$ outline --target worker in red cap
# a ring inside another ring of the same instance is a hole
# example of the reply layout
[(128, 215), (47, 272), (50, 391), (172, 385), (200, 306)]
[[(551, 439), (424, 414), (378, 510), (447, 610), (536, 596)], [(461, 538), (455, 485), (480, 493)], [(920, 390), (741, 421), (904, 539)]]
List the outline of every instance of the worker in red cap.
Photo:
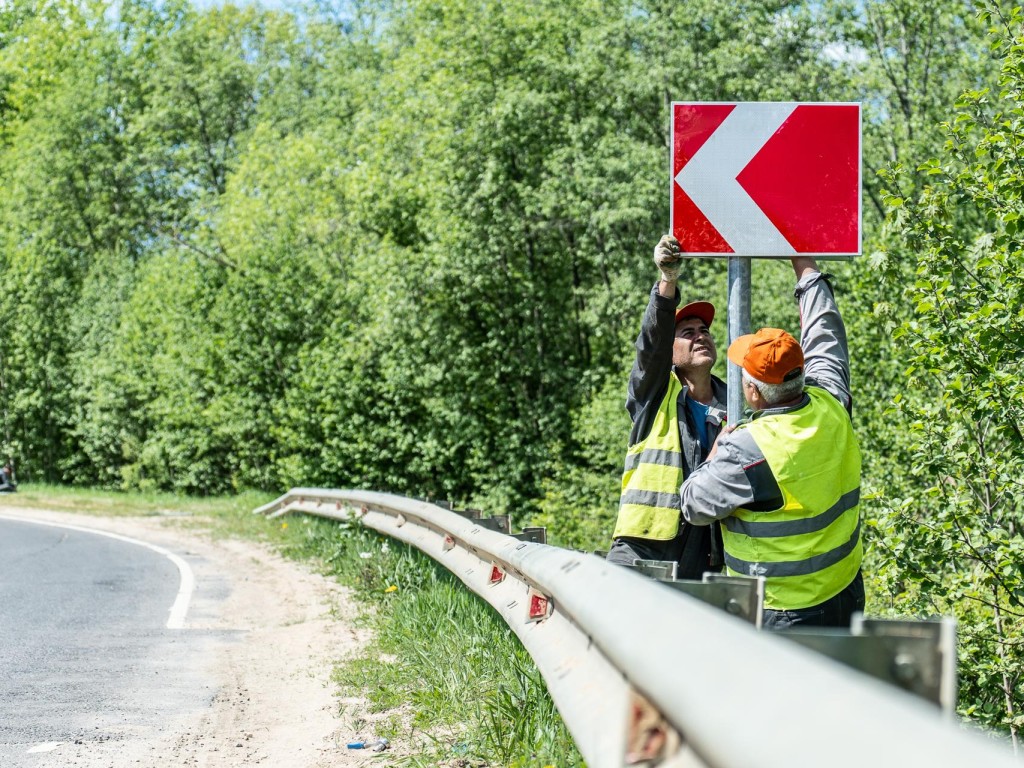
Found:
[(624, 470), (618, 516), (607, 560), (629, 566), (641, 559), (677, 562), (677, 578), (699, 579), (704, 572), (722, 570), (721, 532), (718, 525), (697, 527), (681, 522), (678, 491), (684, 477), (707, 457), (724, 421), (727, 400), (725, 383), (710, 373), (717, 360), (716, 346), (709, 329), (716, 313), (712, 303), (698, 301), (680, 307), (680, 293), (677, 286), (682, 262), (678, 240), (666, 234), (655, 247), (654, 257), (661, 279), (653, 287), (636, 344), (636, 356), (629, 380), (626, 405), (632, 424)]
[(726, 574), (765, 577), (764, 628), (783, 629), (795, 625), (848, 627), (853, 613), (864, 609), (859, 505), (861, 457), (851, 420), (849, 358), (845, 328), (829, 284), (811, 257), (793, 257), (801, 319), (801, 342), (782, 329), (768, 328), (735, 339), (728, 348), (729, 360), (741, 367), (744, 397), (753, 414), (748, 422), (723, 429), (707, 460), (682, 482), (680, 493), (682, 516), (691, 524), (701, 526), (721, 521)]

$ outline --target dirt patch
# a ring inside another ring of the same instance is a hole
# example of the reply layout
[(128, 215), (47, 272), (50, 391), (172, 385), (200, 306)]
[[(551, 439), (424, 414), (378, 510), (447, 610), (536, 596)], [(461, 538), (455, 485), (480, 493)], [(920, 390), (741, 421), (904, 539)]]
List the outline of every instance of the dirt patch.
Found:
[(366, 631), (355, 627), (356, 610), (346, 589), (259, 544), (239, 540), (211, 538), (195, 526), (196, 519), (165, 517), (95, 517), (4, 506), (4, 515), (96, 529), (137, 539), (167, 549), (190, 563), (196, 585), (181, 632), (204, 633), (213, 639), (203, 654), (203, 678), (208, 681), (209, 706), (182, 715), (155, 731), (143, 731), (132, 737), (62, 745), (38, 765), (95, 768), (114, 766), (202, 766), (208, 768), (260, 765), (295, 768), (326, 768), (332, 766), (388, 765), (396, 755), (394, 745), (383, 755), (347, 749), (347, 743), (361, 736), (371, 742), (373, 717), (360, 699), (340, 699), (330, 673), (336, 661), (359, 652), (368, 640)]

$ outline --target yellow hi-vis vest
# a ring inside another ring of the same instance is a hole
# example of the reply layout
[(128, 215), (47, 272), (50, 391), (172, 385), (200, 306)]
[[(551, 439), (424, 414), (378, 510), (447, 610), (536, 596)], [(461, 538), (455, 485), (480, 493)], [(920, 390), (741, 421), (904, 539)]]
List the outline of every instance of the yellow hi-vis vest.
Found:
[(723, 546), (728, 574), (749, 576), (762, 575), (766, 577), (765, 607), (777, 610), (794, 610), (813, 606), (832, 598), (852, 582), (860, 567), (863, 554), (859, 513), (861, 457), (848, 412), (831, 394), (814, 386), (806, 388), (811, 404), (787, 413), (766, 415), (745, 425), (765, 457), (782, 493), (783, 503), (779, 509), (763, 513), (741, 508), (723, 520)]
[(679, 490), (683, 480), (682, 448), (677, 415), (677, 403), (682, 386), (676, 375), (672, 372), (667, 391), (660, 405), (648, 436), (629, 448), (626, 454), (619, 511), (613, 537), (627, 536), (658, 540), (670, 540), (678, 533), (680, 514), (680, 501)]

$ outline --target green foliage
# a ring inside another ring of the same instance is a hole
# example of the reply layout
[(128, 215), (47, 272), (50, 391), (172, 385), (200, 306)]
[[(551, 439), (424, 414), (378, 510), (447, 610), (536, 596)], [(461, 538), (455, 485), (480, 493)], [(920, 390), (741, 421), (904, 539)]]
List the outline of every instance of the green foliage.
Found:
[(882, 553), (880, 581), (895, 606), (918, 612), (956, 613), (961, 627), (962, 710), (983, 723), (1009, 730), (1016, 739), (1022, 701), (1019, 691), (1020, 640), (1024, 626), (1024, 548), (1019, 537), (1024, 520), (1024, 432), (1024, 394), (1018, 366), (1024, 349), (1024, 239), (1016, 224), (1024, 208), (1024, 177), (1016, 159), (1024, 146), (1024, 55), (1020, 8), (1006, 14), (994, 5), (982, 16), (994, 26), (992, 51), (1003, 60), (998, 94), (984, 89), (965, 92), (952, 120), (944, 124), (947, 139), (942, 158), (920, 164), (912, 188), (909, 171), (897, 165), (886, 176), (892, 230), (902, 238), (901, 250), (912, 256), (915, 272), (897, 298), (910, 312), (900, 316), (892, 305), (882, 308), (902, 353), (907, 393), (895, 398), (895, 415), (909, 427), (909, 488), (880, 519), (885, 531), (878, 541)]
[[(369, 3), (351, 19), (283, 14), (229, 5), (199, 13), (186, 4), (137, 0), (116, 4), (40, 4), (6, 17), (12, 43), (0, 51), (0, 71), (8, 96), (0, 158), (4, 276), (13, 290), (0, 299), (7, 330), (3, 372), (6, 451), (16, 453), (23, 474), (107, 485), (202, 492), (303, 483), (365, 486), (465, 502), (524, 517), (556, 505), (551, 478), (576, 474), (596, 509), (610, 504), (607, 465), (580, 451), (576, 428), (600, 386), (622, 371), (651, 274), (648, 252), (664, 221), (665, 98), (811, 98), (844, 82), (841, 67), (816, 67), (825, 35), (820, 9), (798, 3), (695, 3), (688, 10), (657, 3)], [(713, 290), (718, 265), (697, 263), (691, 276), (693, 291)], [(600, 453), (620, 442), (615, 426), (595, 424)], [(681, 72), (702, 72), (678, 86)]]
[(621, 481), (622, 463), (629, 431), (629, 419), (624, 407), (623, 382), (627, 373), (609, 378), (596, 393), (592, 400), (576, 414), (572, 432), (575, 438), (573, 460), (559, 467), (543, 484), (545, 494), (539, 503), (540, 511), (530, 520), (531, 524), (546, 527), (550, 543), (585, 550), (608, 549), (609, 532), (614, 526)]

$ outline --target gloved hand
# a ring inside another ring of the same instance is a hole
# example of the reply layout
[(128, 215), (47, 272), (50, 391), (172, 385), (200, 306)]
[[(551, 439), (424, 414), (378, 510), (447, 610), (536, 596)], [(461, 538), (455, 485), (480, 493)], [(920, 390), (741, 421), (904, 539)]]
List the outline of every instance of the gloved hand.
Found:
[(663, 281), (675, 282), (678, 278), (682, 265), (679, 242), (671, 235), (663, 235), (654, 249), (654, 261), (661, 273)]

